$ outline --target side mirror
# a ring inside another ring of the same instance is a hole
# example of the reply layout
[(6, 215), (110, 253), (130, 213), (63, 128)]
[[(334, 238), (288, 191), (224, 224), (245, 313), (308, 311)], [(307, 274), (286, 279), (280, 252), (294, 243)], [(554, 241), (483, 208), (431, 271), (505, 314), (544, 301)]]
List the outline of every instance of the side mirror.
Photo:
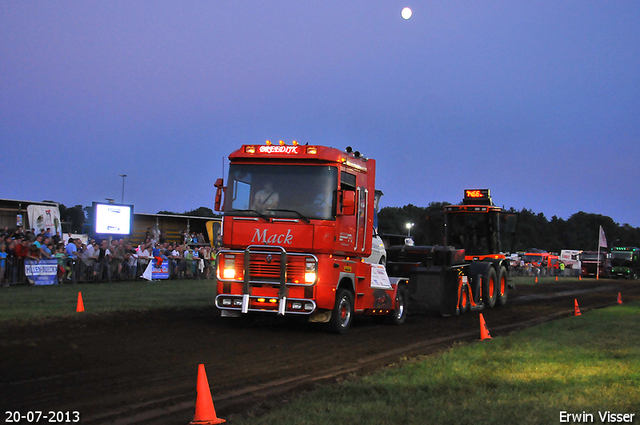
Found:
[(351, 190), (342, 190), (342, 215), (355, 215), (355, 191)]
[(222, 211), (224, 208), (224, 204), (222, 204), (222, 198), (223, 192), (226, 188), (223, 185), (223, 180), (222, 178), (218, 178), (215, 183), (214, 186), (216, 187), (215, 204), (215, 210), (218, 211)]

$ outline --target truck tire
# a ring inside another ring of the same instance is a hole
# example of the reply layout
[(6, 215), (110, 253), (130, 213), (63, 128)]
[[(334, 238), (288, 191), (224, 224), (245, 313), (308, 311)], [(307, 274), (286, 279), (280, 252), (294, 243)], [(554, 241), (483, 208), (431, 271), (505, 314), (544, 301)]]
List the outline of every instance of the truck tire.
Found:
[(489, 266), (487, 276), (483, 280), (483, 300), (484, 306), (488, 308), (492, 308), (495, 306), (497, 297), (498, 289), (498, 282), (495, 269)]
[(331, 331), (340, 334), (345, 334), (351, 326), (354, 314), (354, 304), (353, 295), (347, 290), (343, 288), (337, 289), (335, 303), (331, 318), (328, 324)]
[(469, 311), (470, 307), (469, 292), (469, 288), (466, 284), (461, 291), (459, 303), (459, 314), (462, 315), (466, 314)]
[(505, 267), (501, 265), (499, 274), (497, 277), (498, 286), (497, 289), (498, 292), (497, 297), (497, 305), (502, 306), (506, 305), (507, 301), (507, 293), (508, 289), (507, 284), (507, 271)]
[(397, 290), (396, 295), (394, 310), (391, 315), (387, 317), (387, 323), (394, 325), (401, 325), (405, 322), (407, 314), (407, 291), (405, 285), (399, 285)]

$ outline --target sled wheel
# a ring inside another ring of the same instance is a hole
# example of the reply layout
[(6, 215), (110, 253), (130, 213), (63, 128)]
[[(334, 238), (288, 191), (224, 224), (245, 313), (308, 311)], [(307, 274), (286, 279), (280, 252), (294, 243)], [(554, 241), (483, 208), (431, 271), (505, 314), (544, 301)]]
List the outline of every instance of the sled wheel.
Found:
[(500, 269), (500, 273), (497, 280), (498, 284), (497, 305), (502, 306), (506, 305), (507, 301), (507, 293), (508, 289), (507, 284), (507, 271), (505, 267), (501, 265)]
[(493, 267), (489, 267), (489, 271), (483, 282), (483, 300), (485, 307), (492, 308), (495, 306), (497, 297), (498, 283), (495, 269)]

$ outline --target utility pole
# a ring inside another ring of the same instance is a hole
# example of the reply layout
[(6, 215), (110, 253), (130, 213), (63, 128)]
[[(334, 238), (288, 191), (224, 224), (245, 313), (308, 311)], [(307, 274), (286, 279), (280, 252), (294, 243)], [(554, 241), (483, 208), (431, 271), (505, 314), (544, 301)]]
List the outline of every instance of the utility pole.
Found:
[(123, 205), (124, 201), (124, 194), (125, 178), (128, 176), (125, 174), (119, 174), (120, 178), (121, 176), (123, 180), (122, 185), (122, 195), (121, 202)]

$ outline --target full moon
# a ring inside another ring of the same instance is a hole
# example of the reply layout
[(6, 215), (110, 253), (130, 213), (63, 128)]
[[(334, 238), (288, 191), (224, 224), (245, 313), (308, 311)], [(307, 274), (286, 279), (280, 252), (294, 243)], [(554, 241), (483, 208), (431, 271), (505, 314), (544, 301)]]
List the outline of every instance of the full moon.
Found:
[(412, 10), (408, 7), (406, 7), (402, 9), (401, 14), (402, 18), (406, 20), (408, 20), (412, 15)]

